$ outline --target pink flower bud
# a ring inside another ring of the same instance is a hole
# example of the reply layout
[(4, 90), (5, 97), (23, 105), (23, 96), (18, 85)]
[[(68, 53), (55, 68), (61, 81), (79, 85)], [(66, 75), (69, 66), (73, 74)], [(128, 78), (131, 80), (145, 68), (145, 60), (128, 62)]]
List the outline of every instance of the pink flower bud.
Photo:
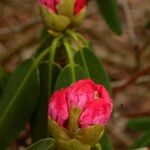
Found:
[(86, 13), (86, 0), (40, 0), (40, 11), (42, 18), (44, 22), (48, 28), (48, 30), (50, 30), (56, 32), (60, 32), (65, 31), (65, 30), (74, 28), (80, 25), (85, 17)]
[(76, 150), (76, 147), (81, 150), (84, 149), (90, 149), (92, 145), (94, 145), (99, 142), (104, 132), (105, 126), (108, 122), (110, 118), (112, 110), (112, 102), (109, 95), (107, 91), (103, 86), (99, 84), (99, 85), (96, 84), (92, 81), (88, 79), (84, 79), (86, 80), (81, 80), (71, 85), (65, 89), (61, 89), (61, 90), (55, 92), (50, 99), (48, 111), (49, 123), (49, 130), (52, 135), (56, 138), (61, 149)]

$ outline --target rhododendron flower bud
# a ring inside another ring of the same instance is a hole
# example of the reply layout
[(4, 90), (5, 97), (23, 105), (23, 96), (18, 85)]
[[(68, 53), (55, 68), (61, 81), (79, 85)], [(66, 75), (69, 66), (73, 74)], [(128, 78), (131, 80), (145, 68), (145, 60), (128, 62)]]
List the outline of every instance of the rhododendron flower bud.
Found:
[(42, 17), (45, 23), (51, 31), (52, 30), (57, 31), (57, 32), (61, 32), (69, 28), (73, 28), (81, 24), (85, 16), (86, 12), (86, 0), (40, 0), (41, 12)]
[(71, 145), (72, 148), (75, 142), (82, 149), (86, 144), (87, 148), (87, 149), (91, 146), (99, 142), (99, 141), (103, 134), (105, 126), (108, 122), (110, 118), (112, 110), (112, 102), (108, 93), (104, 86), (99, 84), (96, 84), (92, 81), (88, 79), (84, 79), (86, 80), (81, 80), (75, 83), (64, 89), (59, 90), (54, 93), (50, 99), (49, 104), (48, 114), (49, 120), (49, 128), (52, 135), (57, 139), (60, 146), (61, 147), (63, 146), (62, 145), (66, 147), (70, 145)]

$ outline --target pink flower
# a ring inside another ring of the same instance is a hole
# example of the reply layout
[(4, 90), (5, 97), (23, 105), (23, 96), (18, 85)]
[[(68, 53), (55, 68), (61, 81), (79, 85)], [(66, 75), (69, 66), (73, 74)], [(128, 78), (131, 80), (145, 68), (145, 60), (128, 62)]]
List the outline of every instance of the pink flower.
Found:
[(76, 108), (80, 109), (81, 114), (79, 116), (78, 121), (79, 127), (83, 128), (87, 128), (89, 126), (98, 125), (105, 126), (108, 122), (111, 116), (112, 108), (112, 102), (108, 93), (106, 89), (102, 85), (98, 84), (96, 84), (92, 81), (88, 79), (84, 79), (86, 80), (81, 80), (69, 86), (68, 88), (55, 92), (52, 96), (49, 103), (49, 117), (56, 121), (60, 126), (66, 127), (66, 123), (68, 122), (70, 116), (69, 115), (71, 109), (72, 111), (75, 107)]
[[(52, 11), (57, 12), (57, 5), (62, 2), (64, 1), (62, 0), (40, 0), (40, 4), (41, 3), (52, 10)], [(74, 14), (78, 14), (85, 6), (86, 4), (86, 0), (76, 0), (74, 6)]]

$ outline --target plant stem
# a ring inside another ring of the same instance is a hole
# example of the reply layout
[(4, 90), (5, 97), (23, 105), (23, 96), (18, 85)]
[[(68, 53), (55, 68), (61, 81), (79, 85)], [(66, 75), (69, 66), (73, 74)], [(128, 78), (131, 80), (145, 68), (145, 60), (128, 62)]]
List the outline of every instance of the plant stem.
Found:
[(70, 66), (71, 66), (71, 70), (73, 82), (77, 81), (76, 80), (75, 75), (75, 68), (74, 70), (75, 64), (73, 56), (72, 49), (69, 42), (68, 43), (67, 39), (63, 39), (65, 40), (63, 42), (67, 52)]
[(79, 40), (79, 38), (82, 38), (82, 42), (83, 40), (86, 48), (87, 46), (88, 48), (86, 40), (79, 34), (72, 31), (68, 31), (69, 35), (74, 39), (78, 46), (80, 54), (81, 54), (82, 59), (84, 66), (84, 68), (88, 78), (90, 78), (90, 75), (88, 69), (86, 65), (86, 61), (84, 57), (83, 51), (83, 47), (82, 49), (81, 46), (77, 43), (81, 42)]
[(48, 88), (51, 95), (51, 85), (52, 81), (51, 83), (52, 77), (52, 72), (54, 61), (56, 50), (57, 46), (58, 48), (58, 43), (59, 41), (62, 37), (62, 35), (59, 36), (55, 38), (54, 39), (50, 47), (49, 62), (49, 79)]

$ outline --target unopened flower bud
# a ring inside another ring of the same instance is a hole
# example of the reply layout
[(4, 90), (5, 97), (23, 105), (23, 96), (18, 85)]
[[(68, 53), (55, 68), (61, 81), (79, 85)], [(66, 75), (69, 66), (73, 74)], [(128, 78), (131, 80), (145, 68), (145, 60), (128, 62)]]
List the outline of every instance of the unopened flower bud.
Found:
[(43, 20), (47, 26), (49, 30), (52, 30), (57, 32), (61, 32), (69, 28), (73, 28), (81, 24), (85, 16), (86, 12), (86, 0), (40, 0), (40, 9), (41, 15), (43, 19)]
[[(58, 145), (59, 143), (60, 147), (65, 143), (66, 147), (70, 142), (71, 146), (74, 142), (79, 144), (81, 146), (89, 148), (89, 147), (98, 143), (102, 136), (104, 131), (105, 126), (108, 122), (111, 116), (112, 108), (112, 102), (108, 93), (106, 89), (101, 85), (96, 84), (92, 81), (87, 79), (85, 80), (81, 80), (71, 85), (65, 89), (61, 89), (61, 90), (55, 92), (50, 99), (49, 106), (48, 114), (49, 116), (49, 128), (52, 135), (58, 140)], [(68, 144), (66, 143), (68, 140)]]

